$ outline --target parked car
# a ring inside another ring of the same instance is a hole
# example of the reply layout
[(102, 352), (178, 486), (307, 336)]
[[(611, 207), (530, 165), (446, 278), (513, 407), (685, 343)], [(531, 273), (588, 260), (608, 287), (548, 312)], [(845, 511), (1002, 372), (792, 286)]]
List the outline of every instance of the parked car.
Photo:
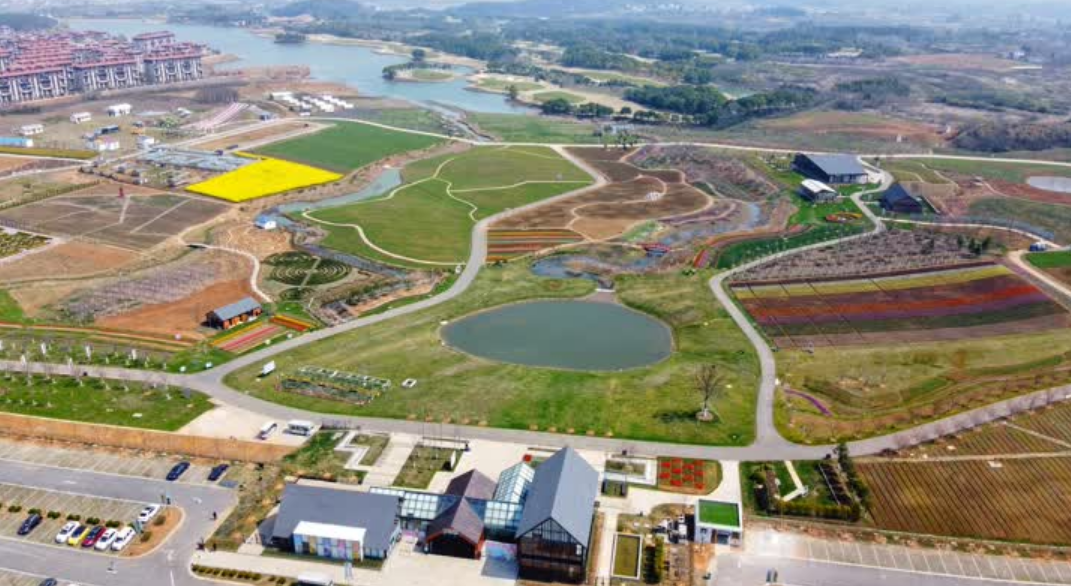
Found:
[(71, 546), (76, 546), (80, 545), (90, 531), (90, 526), (81, 525), (73, 531), (67, 541), (67, 544)]
[(183, 474), (190, 466), (190, 463), (184, 461), (177, 464), (171, 469), (167, 475), (166, 479), (169, 481), (175, 481), (179, 479)]
[(211, 472), (208, 476), (208, 480), (213, 482), (219, 480), (225, 473), (229, 469), (229, 465), (225, 464), (221, 464), (212, 468)]
[(41, 523), (42, 519), (41, 515), (35, 513), (28, 516), (21, 525), (17, 531), (18, 535), (23, 536), (27, 535), (31, 532)]
[(104, 532), (105, 528), (99, 525), (91, 528), (80, 545), (84, 548), (92, 548)]
[(127, 526), (121, 530), (116, 534), (115, 539), (111, 546), (112, 551), (119, 552), (123, 550), (134, 538), (136, 534), (135, 530), (131, 527)]
[(73, 521), (68, 521), (57, 534), (55, 538), (55, 543), (66, 543), (73, 533), (80, 527), (80, 523)]
[(137, 518), (143, 524), (150, 522), (161, 510), (161, 505), (148, 505), (142, 509)]
[(94, 547), (98, 551), (105, 551), (109, 549), (114, 542), (118, 533), (117, 529), (111, 528), (107, 528), (104, 532), (97, 540)]
[(56, 586), (58, 585), (58, 581), (56, 579), (52, 578), (46, 578), (46, 579), (40, 582), (39, 586)]

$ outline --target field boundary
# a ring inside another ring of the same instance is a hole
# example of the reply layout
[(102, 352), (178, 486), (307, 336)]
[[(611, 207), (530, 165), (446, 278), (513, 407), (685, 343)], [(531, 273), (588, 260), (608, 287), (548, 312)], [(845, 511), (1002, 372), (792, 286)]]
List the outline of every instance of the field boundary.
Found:
[(31, 439), (46, 439), (72, 443), (144, 451), (179, 454), (212, 459), (262, 463), (271, 463), (279, 460), (293, 451), (296, 447), (246, 441), (233, 438), (213, 438), (97, 424), (93, 424), (6, 413), (0, 413), (0, 427), (5, 435)]

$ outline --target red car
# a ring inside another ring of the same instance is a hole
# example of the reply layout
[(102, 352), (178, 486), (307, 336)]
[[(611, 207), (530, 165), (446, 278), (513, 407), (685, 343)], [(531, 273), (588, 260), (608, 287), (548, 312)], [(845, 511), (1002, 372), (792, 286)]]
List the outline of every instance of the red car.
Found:
[(96, 543), (104, 532), (105, 528), (99, 525), (92, 528), (81, 543), (82, 548), (92, 548)]

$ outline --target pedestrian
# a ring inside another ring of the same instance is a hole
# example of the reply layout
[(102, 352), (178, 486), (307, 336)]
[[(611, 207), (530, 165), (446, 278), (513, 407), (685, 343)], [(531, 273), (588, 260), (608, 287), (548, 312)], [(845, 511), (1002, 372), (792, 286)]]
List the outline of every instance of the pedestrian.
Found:
[(218, 519), (218, 515), (216, 511), (213, 511), (212, 514), (212, 520), (214, 521)]

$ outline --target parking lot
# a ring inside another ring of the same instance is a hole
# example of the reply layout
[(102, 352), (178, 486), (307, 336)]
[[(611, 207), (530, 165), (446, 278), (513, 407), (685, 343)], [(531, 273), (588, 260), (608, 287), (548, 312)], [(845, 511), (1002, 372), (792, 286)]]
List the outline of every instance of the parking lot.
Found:
[[(0, 536), (7, 538), (24, 539), (35, 543), (55, 545), (54, 539), (59, 530), (67, 521), (66, 517), (71, 514), (80, 515), (83, 524), (88, 519), (94, 517), (99, 519), (101, 524), (111, 521), (118, 521), (124, 526), (132, 524), (138, 513), (146, 503), (30, 488), (7, 484), (0, 484), (0, 502), (4, 506), (0, 510)], [(28, 515), (28, 511), (35, 508), (41, 510), (44, 518), (39, 526), (26, 537), (17, 536), (17, 530)], [(8, 512), (8, 506), (17, 505), (22, 509), (17, 513)], [(59, 512), (60, 516), (55, 519), (48, 519), (47, 514), (51, 511)]]
[[(170, 469), (181, 460), (180, 456), (169, 458), (110, 453), (6, 440), (0, 440), (0, 459), (38, 465), (84, 470), (109, 474), (165, 480)], [(189, 484), (212, 484), (207, 479), (212, 467), (193, 463), (177, 482)]]
[(896, 545), (831, 540), (759, 529), (747, 532), (745, 542), (747, 551), (761, 555), (925, 574), (967, 578), (973, 580), (988, 580), (1050, 584), (1071, 584), (1071, 564), (1065, 562), (992, 555), (982, 555), (926, 548), (914, 548)]
[[(43, 577), (20, 573), (4, 570), (0, 570), (0, 586), (38, 586), (44, 578)], [(65, 586), (68, 583), (60, 582), (61, 585)]]

